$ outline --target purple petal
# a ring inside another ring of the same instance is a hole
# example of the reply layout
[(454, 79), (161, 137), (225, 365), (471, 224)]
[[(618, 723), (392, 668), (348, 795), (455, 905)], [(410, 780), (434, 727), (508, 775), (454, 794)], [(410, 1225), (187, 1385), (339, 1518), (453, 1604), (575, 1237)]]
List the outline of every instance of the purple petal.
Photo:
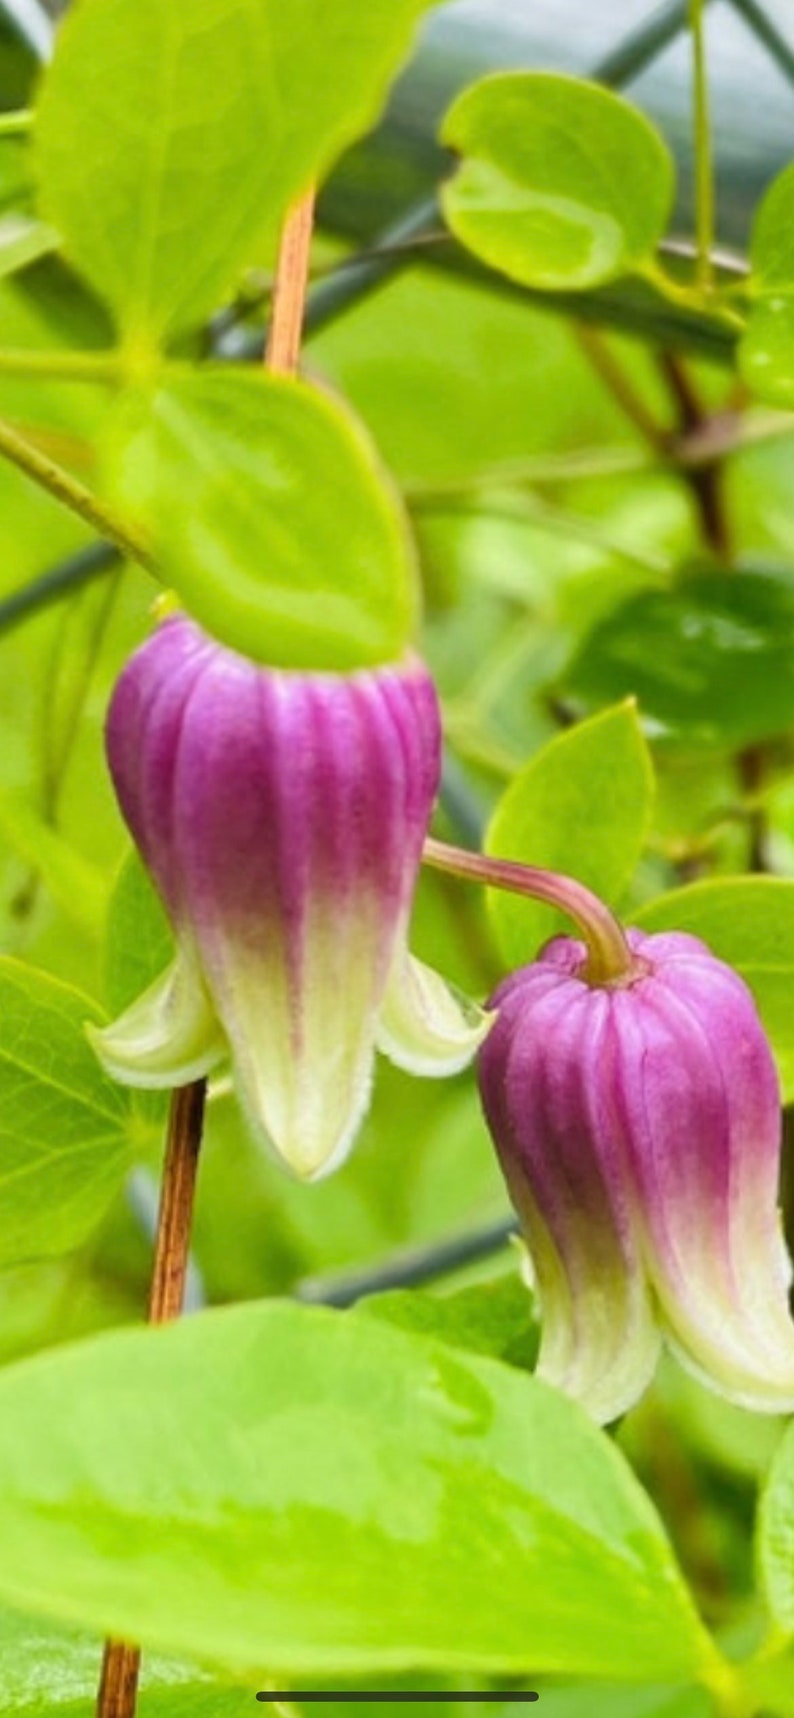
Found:
[(193, 623), (181, 617), (167, 622), (130, 663), (116, 693), (109, 725), (109, 755), (122, 807), (185, 942), (195, 945), (206, 985), (229, 1043), (244, 1103), (255, 1126), (301, 1175), (324, 1173), (345, 1152), (367, 1102), (379, 1008), (406, 924), (439, 772), (440, 728), (433, 682), (419, 662), (348, 676), (267, 671), (206, 640)]
[(615, 1131), (608, 1070), (610, 997), (567, 975), (570, 951), (557, 949), (556, 958), (527, 968), (511, 989), (479, 1057), (483, 1103), (511, 1193), (525, 1231), (538, 1284), (543, 1320), (538, 1372), (582, 1401), (598, 1420), (611, 1420), (637, 1399), (649, 1380), (657, 1359), (659, 1339), (639, 1254), (624, 1155)]

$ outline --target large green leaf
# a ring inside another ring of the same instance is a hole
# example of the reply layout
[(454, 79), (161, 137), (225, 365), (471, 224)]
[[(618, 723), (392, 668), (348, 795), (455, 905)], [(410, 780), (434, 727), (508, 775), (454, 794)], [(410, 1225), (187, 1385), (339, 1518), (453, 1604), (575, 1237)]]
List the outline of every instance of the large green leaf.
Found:
[(439, 1339), (449, 1346), (483, 1354), (516, 1366), (531, 1367), (537, 1356), (537, 1326), (533, 1318), (533, 1298), (516, 1267), (492, 1279), (467, 1286), (450, 1293), (436, 1293), (414, 1289), (385, 1291), (362, 1299), (356, 1308), (358, 1315), (383, 1319), (403, 1329)]
[(758, 1526), (758, 1546), (759, 1566), (770, 1611), (781, 1632), (788, 1636), (794, 1635), (794, 1427), (789, 1427), (772, 1463), (767, 1483), (762, 1496)]
[[(637, 863), (648, 824), (653, 787), (652, 767), (633, 704), (628, 702), (580, 724), (548, 743), (516, 776), (497, 805), (486, 834), (485, 847), (489, 854), (572, 874), (611, 903), (619, 899)], [(539, 902), (496, 890), (490, 892), (489, 901), (504, 958), (514, 966), (531, 960), (539, 944), (558, 930), (576, 934), (570, 920)]]
[(778, 1064), (785, 1101), (794, 1099), (794, 1009), (794, 882), (759, 876), (727, 878), (694, 884), (662, 896), (631, 915), (635, 923), (649, 931), (682, 930), (700, 937), (721, 958), (739, 971), (753, 992)]
[(794, 403), (794, 290), (775, 292), (762, 298), (754, 305), (739, 347), (739, 366), (743, 379), (758, 397), (775, 405), (790, 409)]
[(124, 1093), (103, 1074), (83, 1032), (86, 1021), (101, 1022), (101, 1013), (85, 996), (45, 974), (9, 958), (0, 959), (0, 1264), (8, 1265), (30, 1258), (52, 1256), (77, 1246), (98, 1222), (122, 1180), (129, 1158), (128, 1102)]
[(71, 920), (91, 939), (98, 937), (107, 906), (105, 882), (101, 871), (75, 849), (41, 816), (27, 795), (20, 791), (0, 789), (0, 836), (10, 847), (41, 879), (53, 898)]
[(53, 228), (43, 222), (24, 214), (7, 213), (0, 215), (0, 276), (11, 274), (26, 267), (44, 255), (57, 247), (57, 236)]
[(341, 406), (302, 381), (218, 368), (180, 376), (154, 394), (127, 401), (113, 439), (110, 482), (114, 492), (150, 537), (163, 579), (173, 584), (189, 611), (224, 643), (266, 663), (302, 668), (345, 669), (399, 658), (415, 625), (417, 606), (416, 570), (405, 519), (365, 433)]
[(597, 85), (540, 71), (491, 74), (462, 93), (445, 116), (442, 139), (463, 155), (462, 167), (443, 191), (444, 214), (457, 238), (487, 263), (522, 283), (547, 290), (585, 289), (627, 272), (648, 257), (663, 234), (673, 197), (673, 166), (667, 147), (649, 121), (626, 101)]
[(750, 251), (751, 269), (750, 288), (759, 301), (753, 307), (739, 351), (740, 368), (747, 383), (760, 397), (789, 408), (794, 402), (794, 167), (792, 163), (770, 185), (755, 215)]
[[(94, 1709), (102, 1647), (97, 1637), (58, 1628), (14, 1612), (2, 1611), (0, 1615), (0, 1698), (4, 1718), (88, 1718)], [(252, 1687), (222, 1687), (199, 1669), (179, 1662), (148, 1655), (143, 1665), (138, 1708), (139, 1718), (231, 1718), (244, 1718), (252, 1712)]]
[(70, 258), (114, 311), (128, 338), (145, 342), (196, 323), (211, 310), (245, 261), (270, 243), (291, 201), (313, 180), (322, 178), (339, 152), (376, 117), (392, 75), (408, 51), (413, 26), (433, 0), (336, 0), (333, 7), (317, 0), (120, 0), (80, 0), (59, 32), (56, 53), (41, 90), (35, 135), (42, 211), (63, 235)]
[(251, 1672), (346, 1674), (414, 1666), (515, 1674), (548, 1670), (685, 1681), (708, 1673), (711, 1652), (652, 1507), (614, 1446), (568, 1399), (512, 1369), (357, 1316), (270, 1302), (203, 1314), (163, 1329), (119, 1332), (9, 1368), (0, 1377), (0, 1591), (11, 1604)]
[(794, 588), (789, 579), (769, 573), (737, 572), (727, 578), (716, 571), (694, 574), (672, 590), (645, 590), (631, 597), (595, 626), (565, 675), (565, 690), (590, 705), (632, 694), (638, 698), (642, 713), (666, 734), (700, 744), (747, 745), (785, 730), (794, 722)]
[(755, 214), (750, 249), (750, 258), (752, 271), (751, 284), (754, 290), (764, 293), (784, 290), (794, 290), (794, 163), (785, 168), (769, 186)]
[(714, 1709), (705, 1690), (696, 1688), (680, 1689), (655, 1687), (627, 1688), (611, 1683), (563, 1688), (553, 1686), (542, 1690), (540, 1711), (544, 1718), (582, 1718), (586, 1712), (588, 1718), (713, 1718)]

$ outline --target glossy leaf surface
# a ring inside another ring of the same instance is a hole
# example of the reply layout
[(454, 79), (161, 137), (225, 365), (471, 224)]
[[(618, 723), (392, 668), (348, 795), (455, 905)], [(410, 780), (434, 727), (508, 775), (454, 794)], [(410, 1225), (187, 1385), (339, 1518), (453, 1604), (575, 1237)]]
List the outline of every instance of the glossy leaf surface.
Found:
[(103, 1074), (84, 1035), (85, 1021), (99, 1021), (102, 1013), (82, 994), (31, 967), (5, 957), (0, 963), (0, 1265), (55, 1255), (77, 1246), (95, 1226), (121, 1182), (129, 1159), (128, 1106), (126, 1095)]
[(636, 695), (641, 715), (652, 723), (655, 735), (685, 738), (689, 743), (741, 746), (781, 733), (794, 719), (794, 588), (788, 579), (766, 573), (735, 572), (728, 578), (716, 571), (691, 576), (669, 591), (649, 590), (635, 595), (602, 620), (589, 635), (564, 677), (565, 690), (589, 706), (621, 696)]
[(189, 612), (220, 641), (268, 664), (299, 668), (348, 669), (400, 658), (417, 621), (418, 586), (413, 554), (402, 511), (366, 435), (344, 408), (305, 383), (259, 374), (205, 369), (128, 403), (117, 429), (110, 461), (110, 488), (148, 536), (163, 580), (173, 586)]
[(432, 1666), (510, 1673), (549, 1670), (688, 1679), (699, 1672), (710, 1652), (650, 1504), (615, 1449), (568, 1401), (514, 1370), (368, 1320), (279, 1303), (207, 1313), (162, 1330), (117, 1333), (7, 1370), (0, 1378), (0, 1591), (13, 1604), (240, 1668), (336, 1673)]
[[(556, 738), (529, 760), (509, 786), (495, 809), (486, 834), (485, 847), (488, 854), (568, 873), (613, 903), (620, 897), (636, 865), (647, 829), (653, 789), (652, 766), (633, 706), (627, 703), (585, 721)], [(503, 891), (490, 890), (489, 904), (505, 960), (516, 967), (533, 959), (540, 944), (555, 933), (577, 934), (571, 921), (542, 903)]]
[(661, 137), (638, 110), (618, 96), (595, 85), (546, 73), (495, 73), (464, 91), (447, 112), (441, 139), (464, 156), (461, 168), (442, 193), (445, 216), (455, 236), (485, 262), (524, 284), (547, 290), (585, 289), (629, 271), (649, 255), (664, 232), (674, 188), (672, 162)]
[(245, 262), (266, 258), (289, 205), (376, 116), (391, 78), (409, 49), (413, 27), (432, 0), (372, 0), (363, 11), (356, 0), (341, 0), (331, 8), (316, 0), (164, 0), (83, 0), (62, 25), (53, 62), (42, 85), (36, 127), (36, 151), (42, 211), (63, 236), (68, 255), (113, 311), (128, 340), (145, 345), (196, 323), (214, 308)]

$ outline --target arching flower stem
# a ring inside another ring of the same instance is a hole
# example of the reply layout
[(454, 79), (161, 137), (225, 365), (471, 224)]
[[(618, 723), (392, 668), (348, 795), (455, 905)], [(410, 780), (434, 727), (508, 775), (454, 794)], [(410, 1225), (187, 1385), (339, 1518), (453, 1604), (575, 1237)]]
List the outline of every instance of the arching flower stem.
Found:
[(504, 889), (540, 900), (561, 910), (577, 925), (588, 951), (586, 967), (581, 975), (591, 986), (623, 987), (642, 974), (644, 968), (632, 951), (621, 926), (603, 902), (586, 886), (566, 875), (508, 860), (501, 860), (428, 838), (424, 844), (423, 861), (435, 868), (492, 887)]

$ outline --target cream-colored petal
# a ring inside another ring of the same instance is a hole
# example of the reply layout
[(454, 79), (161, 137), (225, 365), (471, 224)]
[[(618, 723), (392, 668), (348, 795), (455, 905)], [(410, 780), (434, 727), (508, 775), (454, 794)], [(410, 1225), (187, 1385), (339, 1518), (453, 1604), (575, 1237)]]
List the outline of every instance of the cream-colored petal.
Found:
[(141, 1088), (165, 1088), (186, 1084), (207, 1074), (229, 1051), (195, 962), (182, 950), (171, 965), (118, 1019), (105, 1028), (85, 1027), (92, 1046), (107, 1072), (121, 1083)]
[(402, 945), (392, 969), (379, 1018), (376, 1044), (394, 1063), (412, 1073), (433, 1077), (443, 1077), (457, 1072), (469, 1063), (490, 1029), (494, 1016), (451, 988), (439, 974), (415, 957)]

